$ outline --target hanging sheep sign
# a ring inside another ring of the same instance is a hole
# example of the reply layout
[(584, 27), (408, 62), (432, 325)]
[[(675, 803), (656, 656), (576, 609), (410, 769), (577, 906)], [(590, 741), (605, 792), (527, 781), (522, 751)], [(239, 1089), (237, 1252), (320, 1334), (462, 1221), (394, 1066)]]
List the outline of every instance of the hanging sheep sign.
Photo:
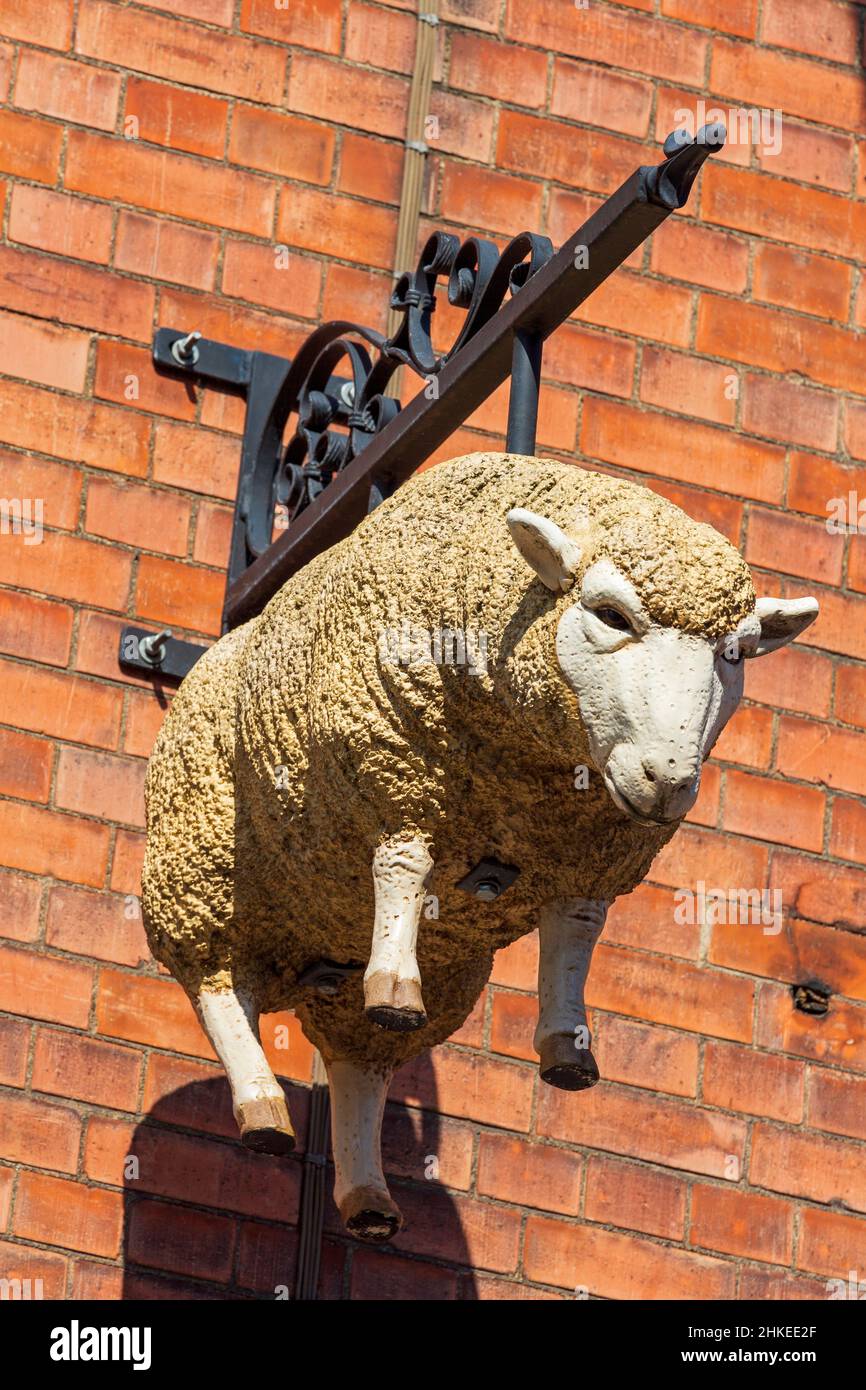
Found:
[(494, 952), (537, 928), (540, 942), (536, 1047), (543, 1082), (577, 1092), (599, 1080), (584, 1006), (584, 984), (609, 905), (639, 884), (698, 796), (702, 764), (742, 697), (745, 662), (771, 653), (797, 637), (818, 615), (815, 599), (756, 598), (748, 567), (724, 537), (645, 488), (558, 462), (505, 454), (475, 454), (413, 477), (344, 539), (293, 576), (258, 617), (220, 639), (183, 682), (152, 754), (148, 775), (148, 846), (143, 878), (145, 919), (152, 950), (184, 986), (227, 1073), (242, 1143), (271, 1154), (290, 1151), (294, 1138), (286, 1101), (259, 1042), (259, 1013), (292, 1008), (326, 1064), (331, 1095), (336, 1201), (347, 1229), (366, 1241), (387, 1241), (402, 1224), (382, 1174), (379, 1133), (389, 1079), (400, 1064), (450, 1036), (466, 1020), (489, 976)]

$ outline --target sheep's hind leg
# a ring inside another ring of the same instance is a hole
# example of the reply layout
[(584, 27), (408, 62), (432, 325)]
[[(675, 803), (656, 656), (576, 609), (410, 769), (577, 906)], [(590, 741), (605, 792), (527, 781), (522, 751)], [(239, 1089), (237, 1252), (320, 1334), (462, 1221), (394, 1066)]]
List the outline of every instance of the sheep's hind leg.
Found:
[(373, 869), (375, 913), (371, 954), (364, 978), (365, 1014), (370, 1021), (384, 1028), (396, 1031), (408, 1031), (425, 1026), (426, 1017), (416, 956), (417, 933), (425, 895), (425, 887), (434, 863), (425, 844), (418, 839), (380, 845), (374, 854)]
[(367, 1242), (380, 1243), (390, 1240), (402, 1226), (401, 1212), (390, 1197), (381, 1166), (381, 1124), (390, 1077), (347, 1060), (336, 1059), (327, 1064), (332, 1116), (332, 1140), (336, 1175), (334, 1197), (347, 1232)]
[(258, 1035), (258, 1011), (249, 996), (232, 988), (218, 990), (202, 989), (197, 999), (197, 1009), (205, 1031), (225, 1069), (231, 1089), (234, 1114), (240, 1129), (241, 1142), (247, 1147), (270, 1154), (286, 1154), (294, 1148), (295, 1138), (284, 1094), (264, 1054)]
[(604, 927), (608, 905), (604, 900), (575, 899), (551, 901), (543, 908), (539, 924), (539, 1017), (533, 1045), (539, 1054), (541, 1079), (561, 1089), (574, 1090), (586, 1089), (599, 1081), (599, 1071), (590, 1048), (591, 1041), (586, 1016), (584, 989), (594, 947)]

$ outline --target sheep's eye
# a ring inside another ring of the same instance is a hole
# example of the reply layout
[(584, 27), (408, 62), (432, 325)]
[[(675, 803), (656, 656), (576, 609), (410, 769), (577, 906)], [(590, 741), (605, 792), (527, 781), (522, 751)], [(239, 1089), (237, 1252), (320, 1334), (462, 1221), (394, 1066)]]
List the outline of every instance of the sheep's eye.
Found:
[(621, 631), (633, 631), (632, 626), (628, 619), (618, 610), (609, 606), (598, 608), (594, 610), (596, 616), (606, 625), (614, 629)]

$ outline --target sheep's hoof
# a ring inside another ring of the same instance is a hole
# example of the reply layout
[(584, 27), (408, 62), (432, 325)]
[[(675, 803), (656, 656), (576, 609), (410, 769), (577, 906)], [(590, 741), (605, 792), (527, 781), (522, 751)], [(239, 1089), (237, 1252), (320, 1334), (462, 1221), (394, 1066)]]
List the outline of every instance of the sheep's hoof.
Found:
[(365, 1015), (370, 1022), (389, 1031), (407, 1032), (417, 1030), (426, 1024), (427, 1018), (418, 981), (410, 979), (400, 979), (392, 972), (378, 971), (365, 981)]
[(587, 1089), (595, 1085), (600, 1079), (598, 1067), (590, 1049), (575, 1049), (575, 1038), (568, 1034), (555, 1034), (543, 1041), (539, 1049), (541, 1078), (545, 1082), (560, 1089), (576, 1091)]
[(285, 1100), (267, 1098), (243, 1103), (238, 1108), (237, 1116), (242, 1145), (255, 1151), (275, 1155), (284, 1155), (292, 1152), (295, 1146), (295, 1137)]
[(381, 1244), (390, 1241), (401, 1229), (403, 1222), (399, 1209), (385, 1190), (372, 1186), (364, 1186), (351, 1191), (339, 1205), (340, 1214), (347, 1232), (360, 1240), (370, 1243)]

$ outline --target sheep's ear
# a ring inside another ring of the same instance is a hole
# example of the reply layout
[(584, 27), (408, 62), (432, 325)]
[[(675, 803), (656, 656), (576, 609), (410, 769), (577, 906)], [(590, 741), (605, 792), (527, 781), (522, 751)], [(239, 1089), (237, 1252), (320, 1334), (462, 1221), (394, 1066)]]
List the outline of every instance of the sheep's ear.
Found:
[(581, 556), (580, 547), (565, 535), (555, 523), (528, 510), (516, 508), (508, 512), (506, 520), (513, 540), (519, 552), (547, 587), (556, 592), (564, 592), (571, 588), (578, 572)]
[(818, 617), (819, 607), (816, 598), (808, 597), (794, 600), (766, 597), (757, 600), (755, 614), (760, 624), (760, 637), (753, 655), (760, 656), (779, 649), (800, 635)]

